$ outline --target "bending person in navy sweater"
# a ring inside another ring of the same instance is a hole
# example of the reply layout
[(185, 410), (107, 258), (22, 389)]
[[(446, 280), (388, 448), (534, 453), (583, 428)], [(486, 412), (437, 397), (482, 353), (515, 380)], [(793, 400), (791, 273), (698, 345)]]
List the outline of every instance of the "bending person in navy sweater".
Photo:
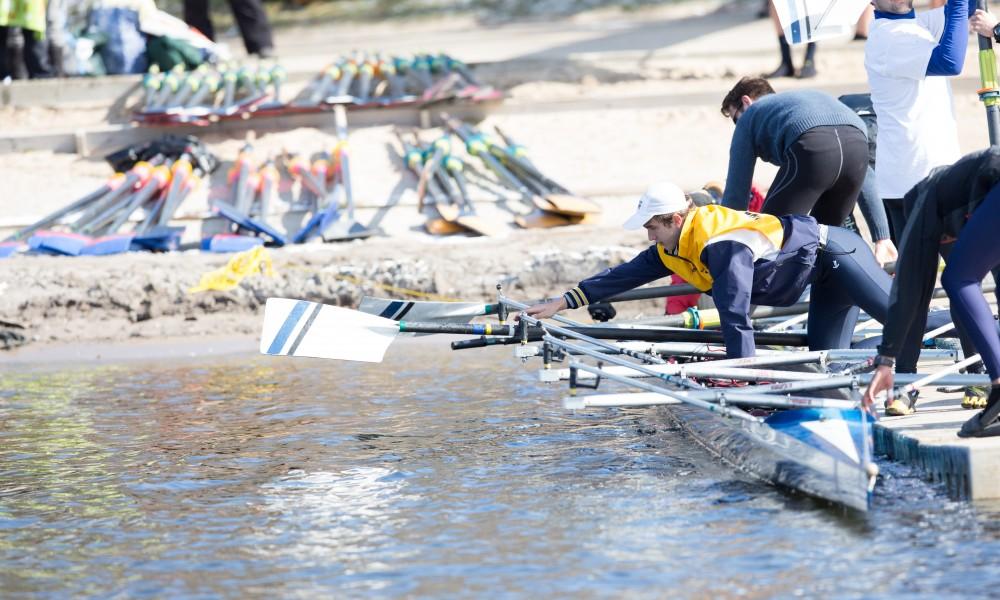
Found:
[[(807, 285), (812, 284), (808, 321), (808, 340), (811, 349), (849, 348), (860, 307), (878, 321), (886, 322), (891, 278), (880, 268), (867, 244), (856, 234), (844, 228), (819, 225), (814, 218), (801, 215), (776, 216), (738, 211), (715, 205), (694, 208), (683, 192), (674, 184), (662, 183), (651, 186), (640, 200), (637, 212), (624, 224), (626, 229), (646, 228), (649, 241), (656, 242), (632, 260), (588, 278), (556, 300), (528, 307), (526, 314), (547, 319), (561, 310), (585, 306), (676, 272), (700, 291), (711, 293), (718, 309), (728, 358), (753, 356), (755, 348), (749, 305), (786, 306), (796, 303)], [(908, 350), (918, 354), (918, 346)]]
[[(743, 77), (725, 97), (720, 111), (737, 125), (731, 142), (728, 173), (722, 203), (725, 207), (746, 210), (755, 165), (758, 158), (780, 167), (765, 199), (762, 212), (779, 216), (791, 214), (812, 215), (820, 224), (840, 226), (852, 212), (868, 172), (868, 144), (865, 124), (854, 111), (828, 94), (807, 90), (776, 93), (765, 79)], [(883, 207), (866, 207), (865, 217), (885, 211)], [(888, 240), (875, 240), (882, 246), (889, 245)], [(876, 252), (889, 252), (879, 247)]]
[[(888, 392), (893, 386), (893, 365), (899, 371), (912, 370), (916, 363), (893, 360), (904, 349), (919, 342), (936, 277), (939, 250), (942, 244), (955, 241), (940, 281), (949, 296), (952, 317), (964, 326), (978, 349), (992, 381), (985, 409), (967, 421), (958, 434), (963, 437), (980, 437), (1000, 435), (1000, 334), (981, 289), (982, 280), (990, 270), (1000, 265), (1000, 246), (994, 237), (1000, 229), (1000, 148), (995, 147), (965, 156), (952, 166), (939, 169), (918, 183), (904, 198), (912, 210), (903, 236), (890, 298), (889, 320), (885, 324), (875, 375), (865, 395), (869, 403), (881, 392)], [(914, 398), (887, 398), (887, 410), (898, 404), (894, 414), (912, 413)]]

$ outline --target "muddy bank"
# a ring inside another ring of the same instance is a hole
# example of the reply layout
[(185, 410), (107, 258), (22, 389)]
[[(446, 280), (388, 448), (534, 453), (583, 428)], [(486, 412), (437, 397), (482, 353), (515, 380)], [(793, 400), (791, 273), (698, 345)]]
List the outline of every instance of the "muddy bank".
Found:
[[(137, 253), (113, 257), (62, 258), (58, 257), (26, 257), (0, 265), (0, 319), (21, 325), (26, 340), (38, 342), (119, 341), (124, 339), (229, 334), (255, 334), (260, 326), (258, 317), (268, 296), (293, 297), (354, 308), (364, 294), (395, 298), (487, 301), (494, 298), (498, 281), (514, 297), (533, 298), (561, 293), (581, 279), (633, 256), (644, 244), (640, 235), (615, 229), (579, 226), (560, 231), (519, 231), (503, 241), (469, 238), (427, 241), (382, 239), (359, 243), (270, 250), (275, 276), (256, 275), (245, 279), (239, 287), (227, 292), (189, 292), (204, 273), (223, 266), (230, 256), (189, 252), (159, 255)], [(659, 303), (652, 301), (630, 306), (630, 312), (657, 313)]]

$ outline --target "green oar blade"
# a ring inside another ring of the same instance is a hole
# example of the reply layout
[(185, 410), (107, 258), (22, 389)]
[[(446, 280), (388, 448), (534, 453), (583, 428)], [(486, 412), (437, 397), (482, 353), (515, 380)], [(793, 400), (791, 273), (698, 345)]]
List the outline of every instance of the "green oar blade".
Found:
[(368, 362), (381, 362), (386, 351), (399, 332), (399, 324), (392, 320), (344, 308), (301, 300), (278, 298), (269, 298), (266, 304), (260, 346), (261, 354), (307, 357)]

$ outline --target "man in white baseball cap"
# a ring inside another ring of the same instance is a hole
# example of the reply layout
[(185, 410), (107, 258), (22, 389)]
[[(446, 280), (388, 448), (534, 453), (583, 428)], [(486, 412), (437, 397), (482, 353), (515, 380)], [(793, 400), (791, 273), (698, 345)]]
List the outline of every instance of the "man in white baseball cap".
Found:
[(683, 212), (689, 208), (690, 202), (685, 193), (677, 186), (670, 182), (659, 182), (650, 186), (644, 194), (640, 197), (637, 210), (624, 224), (624, 229), (633, 230), (641, 228), (654, 216)]
[(711, 293), (717, 308), (729, 358), (755, 355), (753, 328), (749, 315), (751, 304), (770, 306), (789, 306), (798, 301), (807, 285), (813, 284), (808, 324), (808, 340), (811, 349), (849, 348), (860, 307), (881, 323), (887, 319), (891, 279), (877, 264), (872, 251), (857, 234), (842, 228), (819, 225), (814, 218), (802, 215), (775, 216), (738, 211), (717, 205), (694, 206), (687, 195), (673, 183), (663, 182), (651, 185), (639, 201), (636, 212), (624, 224), (625, 229), (645, 228), (652, 245), (628, 262), (606, 270), (583, 281), (557, 299), (526, 308), (526, 314), (544, 320), (567, 308), (575, 309), (675, 273), (701, 291)]

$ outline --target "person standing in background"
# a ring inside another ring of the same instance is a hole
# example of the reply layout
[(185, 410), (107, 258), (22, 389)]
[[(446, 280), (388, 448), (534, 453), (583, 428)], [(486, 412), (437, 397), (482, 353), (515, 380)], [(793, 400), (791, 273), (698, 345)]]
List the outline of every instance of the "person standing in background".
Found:
[(959, 75), (964, 64), (969, 35), (969, 20), (976, 4), (968, 0), (953, 0), (945, 7), (918, 13), (913, 10), (913, 1), (874, 0), (875, 18), (865, 50), (865, 65), (879, 129), (875, 172), (878, 191), (885, 203), (894, 240), (898, 241), (906, 222), (902, 200), (906, 193), (935, 167), (954, 163), (961, 155), (949, 77)]
[[(984, 23), (990, 14), (977, 10), (974, 0), (951, 0), (943, 6), (916, 13), (913, 0), (873, 0), (875, 17), (865, 49), (865, 66), (871, 91), (871, 97), (879, 128), (875, 168), (877, 188), (884, 202), (893, 237), (904, 260), (901, 244), (912, 207), (905, 199), (912, 198), (911, 189), (937, 168), (955, 163), (961, 157), (957, 124), (949, 78), (961, 74), (965, 62), (970, 26), (981, 34), (993, 31)], [(980, 408), (986, 405), (988, 390), (972, 386), (966, 388), (962, 403), (964, 408)], [(956, 319), (955, 324), (965, 357), (977, 352), (961, 319)], [(887, 408), (887, 415), (905, 414), (911, 409), (901, 402)], [(940, 244), (940, 255), (948, 262), (953, 244)], [(977, 363), (966, 370), (971, 373), (981, 372), (983, 364)], [(912, 371), (916, 365), (905, 365), (905, 369)]]
[[(247, 52), (263, 58), (272, 58), (274, 54), (274, 46), (271, 26), (261, 0), (228, 0), (242, 37)], [(215, 34), (209, 13), (209, 0), (184, 0), (184, 19), (186, 23), (197, 29), (208, 38), (215, 41)]]
[(53, 77), (48, 56), (48, 45), (46, 39), (46, 0), (0, 0), (0, 80), (14, 76), (19, 66), (11, 63), (8, 54), (8, 40), (11, 29), (19, 28), (23, 38), (23, 61), (26, 68), (28, 77), (32, 79)]
[(767, 79), (786, 77), (810, 78), (816, 76), (815, 60), (816, 42), (807, 43), (805, 57), (801, 69), (796, 73), (791, 54), (791, 47), (786, 38), (773, 4), (769, 3), (769, 11), (771, 20), (778, 38), (781, 62), (778, 68), (772, 72), (762, 76)]
[[(817, 74), (815, 63), (816, 43), (812, 42), (807, 44), (805, 57), (802, 68), (796, 73), (792, 59), (791, 50), (781, 26), (771, 0), (765, 0), (765, 4), (761, 11), (762, 16), (770, 15), (773, 24), (778, 37), (782, 63), (775, 71), (763, 76), (766, 78), (791, 77), (796, 75), (800, 78), (811, 78)], [(862, 14), (857, 23), (855, 32), (854, 40), (867, 40), (869, 27), (873, 19), (874, 8), (869, 5)]]
[(732, 209), (747, 210), (753, 174), (758, 158), (780, 167), (764, 201), (762, 212), (778, 216), (792, 214), (811, 215), (821, 224), (839, 226), (852, 213), (867, 172), (869, 152), (865, 124), (852, 109), (826, 93), (813, 90), (796, 90), (776, 93), (770, 83), (760, 78), (742, 78), (723, 99), (721, 110), (734, 124), (726, 182), (721, 204)]

